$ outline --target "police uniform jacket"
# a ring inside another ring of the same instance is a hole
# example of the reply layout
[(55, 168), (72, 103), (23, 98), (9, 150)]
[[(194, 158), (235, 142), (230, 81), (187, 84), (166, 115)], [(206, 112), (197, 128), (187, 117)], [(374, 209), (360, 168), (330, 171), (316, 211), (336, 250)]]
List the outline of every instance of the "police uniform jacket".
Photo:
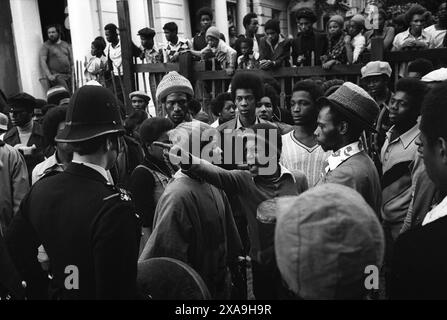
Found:
[(128, 194), (110, 185), (99, 172), (82, 164), (71, 163), (64, 172), (45, 177), (36, 183), (22, 203), (19, 214), (15, 216), (7, 234), (7, 243), (13, 259), (19, 271), (28, 283), (28, 298), (40, 298), (44, 289), (38, 287), (45, 285), (36, 257), (39, 244), (43, 245), (50, 259), (50, 271), (53, 277), (50, 286), (50, 298), (67, 299), (130, 299), (135, 297), (136, 287), (137, 261), (140, 233), (138, 220), (134, 213), (132, 203)]

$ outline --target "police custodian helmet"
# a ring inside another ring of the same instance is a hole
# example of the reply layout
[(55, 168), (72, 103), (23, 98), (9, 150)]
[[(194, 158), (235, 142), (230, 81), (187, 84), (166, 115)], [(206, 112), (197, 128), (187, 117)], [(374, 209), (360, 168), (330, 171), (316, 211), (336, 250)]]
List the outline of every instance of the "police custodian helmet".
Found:
[(114, 133), (123, 133), (125, 132), (119, 110), (118, 102), (111, 91), (103, 87), (86, 85), (76, 91), (70, 101), (67, 112), (65, 128), (59, 133), (55, 139), (56, 142), (64, 142), (66, 143), (81, 142), (107, 134)]

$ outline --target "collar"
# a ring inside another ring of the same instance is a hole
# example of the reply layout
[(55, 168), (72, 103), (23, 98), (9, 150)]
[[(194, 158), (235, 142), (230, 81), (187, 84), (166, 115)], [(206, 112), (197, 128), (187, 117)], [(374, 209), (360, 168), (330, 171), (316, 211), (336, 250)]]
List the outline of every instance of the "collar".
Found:
[(179, 38), (178, 39), (178, 40), (176, 44), (174, 44), (170, 41), (168, 41), (168, 43), (169, 45), (175, 47), (183, 44), (187, 41), (186, 40)]
[[(411, 129), (401, 135), (393, 141), (390, 141), (390, 144), (395, 142), (400, 141), (405, 149), (407, 149), (410, 144), (419, 136), (420, 132), (419, 127), (419, 123), (417, 122)], [(387, 135), (387, 140), (389, 140), (392, 132), (395, 126), (393, 125), (389, 130), (386, 135)]]
[[(296, 180), (295, 177), (290, 170), (289, 170), (285, 167), (279, 163), (280, 172), (280, 176), (276, 179), (274, 180), (277, 181), (283, 180), (283, 177), (288, 176), (290, 176), (296, 184)], [(254, 175), (253, 180), (261, 179), (264, 178), (265, 180), (265, 177), (261, 176), (255, 176)]]
[[(236, 125), (235, 129), (238, 130), (244, 128), (245, 128), (240, 121), (239, 116), (237, 116), (236, 119)], [(254, 124), (258, 124), (263, 122), (263, 120), (258, 118), (257, 116), (255, 119), (255, 120)]]
[(422, 39), (428, 39), (427, 32), (423, 29), (420, 36), (418, 37), (413, 36), (410, 32), (410, 28), (405, 31), (404, 32), (403, 40), (404, 40), (411, 37), (417, 40)]
[(110, 48), (114, 49), (119, 48), (121, 43), (119, 38), (118, 41), (118, 42), (116, 46), (115, 47), (111, 44), (113, 43), (109, 43)]
[(334, 152), (327, 158), (328, 165), (325, 169), (326, 173), (334, 170), (342, 163), (351, 157), (363, 151), (363, 147), (362, 142), (358, 141), (345, 146)]
[(274, 48), (268, 38), (266, 38), (266, 42), (274, 49), (276, 49), (281, 43), (285, 41), (285, 37), (281, 34), (279, 34), (279, 38), (277, 43), (276, 44)]
[(76, 160), (72, 160), (72, 163), (79, 164), (83, 165), (92, 169), (99, 173), (107, 182), (110, 182), (110, 180), (107, 172), (103, 167), (93, 164), (85, 162), (81, 162)]
[(447, 197), (445, 197), (438, 205), (429, 212), (427, 214), (424, 219), (422, 223), (422, 226), (426, 225), (439, 219), (446, 216), (447, 214)]

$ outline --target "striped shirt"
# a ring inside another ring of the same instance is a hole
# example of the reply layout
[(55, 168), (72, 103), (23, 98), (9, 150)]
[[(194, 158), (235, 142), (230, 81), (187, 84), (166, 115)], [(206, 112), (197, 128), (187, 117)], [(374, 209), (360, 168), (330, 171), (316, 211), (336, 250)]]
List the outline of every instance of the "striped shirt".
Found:
[(319, 180), (326, 160), (331, 152), (324, 152), (322, 148), (318, 144), (312, 147), (307, 147), (296, 139), (293, 135), (294, 131), (292, 131), (282, 136), (282, 151), (280, 163), (289, 170), (299, 170), (305, 173), (308, 183), (309, 188), (315, 186)]

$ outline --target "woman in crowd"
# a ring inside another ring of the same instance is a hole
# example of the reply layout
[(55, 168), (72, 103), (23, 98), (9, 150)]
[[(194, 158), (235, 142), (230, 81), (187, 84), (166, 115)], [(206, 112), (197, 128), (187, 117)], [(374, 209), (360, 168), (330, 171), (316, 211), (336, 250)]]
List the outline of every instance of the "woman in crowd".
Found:
[(144, 121), (140, 128), (140, 136), (145, 154), (145, 157), (142, 164), (135, 168), (131, 176), (130, 187), (137, 212), (141, 216), (143, 225), (143, 235), (141, 241), (140, 248), (143, 248), (152, 230), (155, 209), (160, 197), (172, 176), (172, 171), (166, 164), (164, 160), (164, 153), (162, 148), (154, 144), (155, 141), (169, 143), (168, 131), (174, 128), (174, 124), (167, 118), (154, 117)]
[(322, 63), (322, 67), (325, 69), (331, 69), (334, 65), (339, 64), (346, 64), (348, 58), (344, 41), (346, 34), (343, 30), (344, 21), (343, 17), (337, 15), (333, 15), (329, 20), (327, 26), (328, 37), (329, 39), (328, 51), (325, 55), (321, 57)]

